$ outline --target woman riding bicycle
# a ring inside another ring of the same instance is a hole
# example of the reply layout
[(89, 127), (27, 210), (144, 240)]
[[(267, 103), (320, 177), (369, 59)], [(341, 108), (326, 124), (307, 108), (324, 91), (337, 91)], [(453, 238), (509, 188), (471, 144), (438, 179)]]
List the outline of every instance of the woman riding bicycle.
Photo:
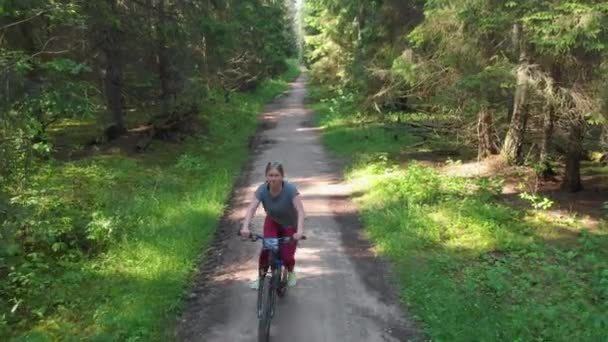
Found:
[[(240, 232), (242, 236), (249, 236), (251, 233), (249, 229), (250, 222), (261, 201), (267, 215), (264, 222), (263, 237), (268, 238), (292, 237), (296, 241), (301, 239), (304, 235), (304, 229), (303, 224), (305, 215), (301, 197), (295, 185), (284, 180), (284, 169), (281, 163), (268, 163), (265, 170), (266, 182), (260, 185), (256, 191), (253, 199), (247, 210)], [(297, 242), (294, 242), (280, 246), (281, 257), (288, 272), (288, 286), (292, 287), (296, 285), (297, 279), (294, 269), (295, 263), (295, 254)], [(259, 268), (261, 272), (267, 271), (269, 264), (269, 253), (266, 249), (261, 251), (259, 259)], [(259, 281), (255, 280), (251, 287), (256, 289)]]

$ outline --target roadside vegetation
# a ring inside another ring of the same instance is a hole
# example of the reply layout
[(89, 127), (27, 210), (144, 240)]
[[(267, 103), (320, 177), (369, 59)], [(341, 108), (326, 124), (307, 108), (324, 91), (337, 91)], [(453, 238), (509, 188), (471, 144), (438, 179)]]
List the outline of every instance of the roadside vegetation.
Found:
[(608, 339), (608, 202), (606, 85), (608, 8), (593, 1), (543, 2), (440, 1), (420, 2), (313, 0), (307, 6), (305, 59), (311, 75), (310, 101), (316, 113), (325, 144), (337, 155), (347, 160), (347, 178), (354, 188), (366, 231), (378, 253), (393, 262), (403, 301), (428, 337), (437, 341), (599, 341)]
[(288, 88), (288, 83), (299, 74), (297, 39), (292, 25), (294, 9), (281, 2), (250, 1), (246, 6), (235, 6), (233, 1), (203, 4), (172, 1), (97, 1), (3, 1), (0, 11), (0, 175), (0, 341), (67, 341), (71, 340), (112, 341), (164, 341), (173, 339), (173, 325), (201, 255), (213, 236), (231, 188), (247, 157), (249, 140), (257, 129), (257, 116), (265, 104)]
[[(349, 110), (330, 100), (318, 102), (315, 106), (323, 131), (323, 140), (330, 149), (340, 157), (350, 159), (346, 177), (359, 195), (356, 199), (364, 222), (366, 233), (374, 243), (377, 252), (391, 260), (398, 275), (402, 299), (428, 336), (437, 341), (503, 340), (508, 341), (548, 340), (557, 341), (597, 341), (605, 339), (608, 326), (608, 224), (601, 211), (590, 215), (573, 210), (564, 212), (550, 209), (555, 205), (549, 196), (528, 193), (521, 189), (517, 194), (505, 194), (506, 182), (522, 169), (517, 169), (498, 175), (448, 175), (445, 171), (468, 164), (444, 155), (451, 153), (442, 136), (425, 138), (416, 130), (402, 129), (397, 133), (381, 123), (361, 126)], [(436, 158), (434, 163), (427, 161), (430, 156)]]

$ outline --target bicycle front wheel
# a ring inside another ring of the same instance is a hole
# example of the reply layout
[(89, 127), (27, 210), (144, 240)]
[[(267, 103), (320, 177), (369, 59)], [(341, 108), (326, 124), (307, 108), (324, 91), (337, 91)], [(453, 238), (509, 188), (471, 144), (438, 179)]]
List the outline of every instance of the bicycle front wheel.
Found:
[(268, 342), (270, 337), (270, 326), (272, 315), (273, 288), (271, 285), (271, 281), (270, 277), (264, 277), (260, 287), (262, 290), (260, 294), (260, 310), (258, 330), (258, 342)]

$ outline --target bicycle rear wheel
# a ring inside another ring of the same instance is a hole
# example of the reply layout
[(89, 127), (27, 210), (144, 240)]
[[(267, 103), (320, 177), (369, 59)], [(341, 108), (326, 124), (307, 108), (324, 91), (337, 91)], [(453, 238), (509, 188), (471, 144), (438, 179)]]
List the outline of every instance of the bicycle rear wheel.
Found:
[(271, 285), (271, 277), (264, 277), (264, 278), (260, 285), (262, 290), (260, 294), (260, 309), (258, 331), (258, 342), (268, 342), (270, 337), (270, 330), (271, 316), (273, 296), (273, 288)]

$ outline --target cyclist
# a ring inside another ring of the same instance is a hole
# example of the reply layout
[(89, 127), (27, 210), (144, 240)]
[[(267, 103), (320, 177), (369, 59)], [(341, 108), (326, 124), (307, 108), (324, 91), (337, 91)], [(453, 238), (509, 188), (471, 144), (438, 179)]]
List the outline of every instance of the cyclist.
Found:
[[(261, 201), (267, 215), (264, 222), (263, 235), (266, 238), (293, 237), (296, 242), (281, 245), (280, 250), (282, 260), (288, 272), (288, 286), (293, 287), (298, 281), (294, 271), (297, 240), (301, 239), (304, 234), (304, 210), (300, 194), (295, 185), (284, 179), (284, 169), (281, 163), (275, 162), (268, 162), (265, 171), (266, 181), (257, 188), (253, 199), (247, 210), (240, 233), (244, 236), (250, 236), (249, 225)], [(261, 251), (259, 259), (259, 267), (262, 272), (268, 271), (269, 263), (269, 253), (266, 249)], [(252, 282), (251, 287), (257, 290), (258, 284), (257, 279)]]

